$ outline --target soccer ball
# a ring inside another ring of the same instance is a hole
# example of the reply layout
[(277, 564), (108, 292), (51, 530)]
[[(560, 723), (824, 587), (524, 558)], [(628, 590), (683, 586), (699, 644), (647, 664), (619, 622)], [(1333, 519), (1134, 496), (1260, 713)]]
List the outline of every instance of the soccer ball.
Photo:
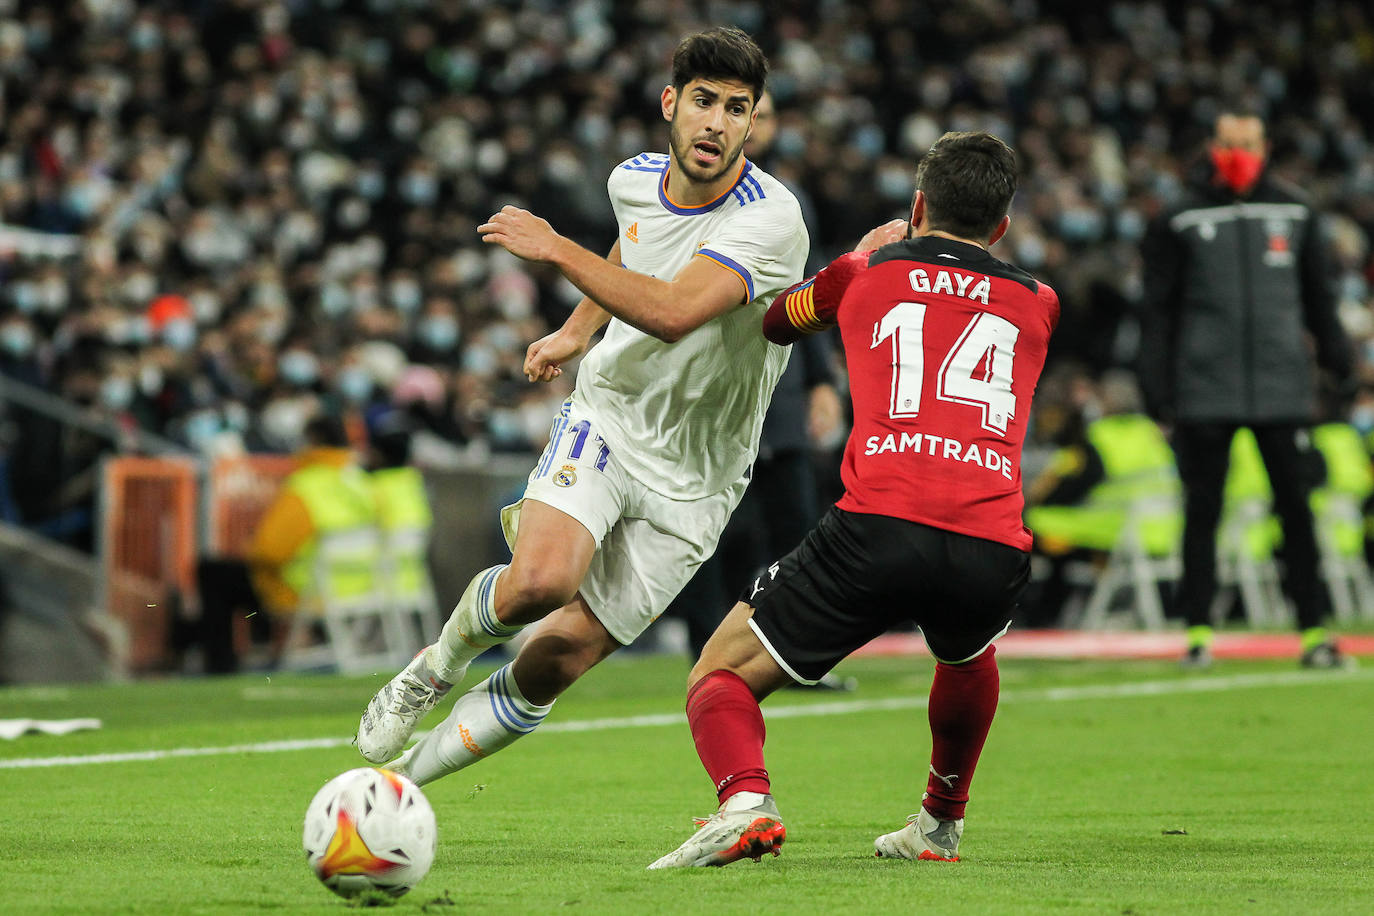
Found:
[(341, 897), (352, 898), (371, 892), (395, 898), (404, 895), (428, 873), (436, 852), (436, 827), (434, 811), (418, 787), (406, 777), (385, 769), (356, 768), (331, 779), (316, 793), (305, 814), (303, 841), (309, 865), (324, 885)]

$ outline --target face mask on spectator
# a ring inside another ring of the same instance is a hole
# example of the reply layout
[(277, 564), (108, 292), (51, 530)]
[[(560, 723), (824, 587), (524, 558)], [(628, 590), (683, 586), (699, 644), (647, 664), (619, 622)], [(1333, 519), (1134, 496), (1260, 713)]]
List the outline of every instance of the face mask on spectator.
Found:
[(158, 264), (162, 262), (165, 252), (165, 247), (161, 240), (154, 236), (146, 234), (140, 234), (134, 238), (133, 247), (139, 261), (145, 264)]
[(251, 300), (254, 306), (273, 309), (284, 308), (289, 304), (284, 288), (280, 283), (274, 280), (264, 280), (255, 284), (252, 289)]
[(51, 45), (51, 28), (46, 22), (30, 22), (26, 30), (25, 41), (30, 52), (37, 54), (43, 52)]
[(1228, 187), (1236, 194), (1244, 194), (1251, 190), (1257, 182), (1264, 165), (1264, 159), (1261, 155), (1245, 149), (1224, 147), (1211, 147), (1209, 153), (1218, 181)]
[(117, 346), (124, 345), (141, 346), (147, 344), (150, 339), (149, 325), (146, 319), (141, 317), (127, 317), (115, 321), (106, 327), (105, 336), (108, 342)]
[(366, 199), (372, 201), (380, 199), (385, 192), (385, 177), (379, 170), (367, 169), (359, 172), (356, 176), (354, 185), (357, 193)]
[(136, 305), (144, 305), (152, 298), (156, 291), (156, 282), (151, 274), (144, 272), (132, 274), (125, 280), (122, 290), (123, 294), (127, 300)]
[(457, 321), (450, 316), (440, 315), (432, 315), (423, 319), (417, 326), (417, 337), (428, 348), (437, 352), (448, 352), (454, 349), (459, 339), (459, 329)]
[(390, 121), (390, 127), (393, 134), (398, 140), (407, 141), (412, 139), (418, 135), (421, 125), (421, 117), (413, 108), (403, 107), (393, 111)]
[(79, 181), (69, 185), (64, 195), (64, 202), (73, 215), (82, 220), (87, 220), (94, 214), (100, 203), (100, 195), (94, 184), (88, 181)]
[(347, 142), (357, 139), (361, 134), (365, 123), (362, 114), (357, 108), (345, 107), (335, 111), (332, 123), (332, 134), (338, 140)]
[(462, 365), (464, 370), (479, 376), (484, 376), (493, 374), (499, 366), (499, 359), (492, 347), (485, 345), (476, 345), (468, 348), (463, 354)]
[(205, 326), (214, 325), (219, 319), (221, 312), (221, 305), (218, 295), (208, 290), (201, 290), (191, 294), (189, 299), (194, 317), (197, 323)]
[(139, 371), (139, 389), (146, 397), (154, 397), (162, 391), (165, 379), (162, 369), (153, 365), (144, 365)]
[(248, 111), (250, 119), (260, 124), (266, 124), (275, 120), (280, 111), (280, 102), (273, 92), (260, 92), (253, 95), (248, 104)]
[(1116, 235), (1125, 241), (1136, 242), (1143, 238), (1147, 227), (1145, 218), (1139, 211), (1132, 208), (1126, 208), (1119, 212), (1116, 219)]
[(279, 231), (279, 235), (285, 239), (289, 244), (299, 249), (307, 249), (316, 247), (320, 241), (320, 227), (312, 214), (298, 211), (293, 213), (288, 217)]
[(31, 353), (34, 345), (34, 336), (32, 328), (28, 324), (18, 323), (9, 323), (0, 328), (0, 344), (11, 356), (19, 358), (25, 357)]
[(553, 183), (565, 186), (573, 184), (583, 178), (582, 166), (575, 156), (565, 153), (554, 153), (545, 161), (545, 173)]
[(1374, 431), (1374, 404), (1361, 404), (1352, 409), (1350, 415), (1350, 423), (1363, 437)]
[(356, 310), (361, 311), (366, 311), (379, 307), (381, 299), (378, 288), (369, 282), (357, 284), (351, 288), (350, 294)]
[(183, 433), (188, 444), (200, 451), (205, 451), (221, 430), (220, 420), (216, 412), (211, 410), (201, 410), (189, 415), (184, 422)]
[(134, 388), (131, 380), (127, 376), (119, 375), (105, 378), (101, 383), (99, 391), (100, 403), (109, 410), (118, 412), (126, 410), (132, 402), (134, 394)]
[(1017, 241), (1015, 247), (1017, 263), (1030, 270), (1034, 270), (1044, 265), (1047, 255), (1046, 247), (1043, 241), (1037, 236), (1032, 235), (1024, 237)]
[(904, 201), (912, 197), (912, 183), (914, 179), (905, 168), (884, 168), (877, 175), (877, 186), (880, 193), (888, 199)]
[(154, 50), (162, 44), (162, 34), (160, 28), (154, 23), (146, 20), (142, 20), (135, 24), (129, 34), (129, 43), (133, 49), (140, 52)]
[(350, 366), (340, 370), (336, 380), (336, 386), (340, 394), (345, 400), (356, 404), (365, 402), (372, 392), (374, 382), (367, 370), (356, 366)]
[(290, 150), (301, 151), (314, 142), (314, 128), (309, 122), (301, 118), (297, 118), (288, 123), (282, 133), (282, 141)]
[(40, 302), (40, 295), (37, 286), (29, 281), (17, 281), (10, 286), (10, 297), (17, 310), (24, 314), (31, 314), (36, 310)]
[(162, 340), (169, 347), (179, 352), (189, 351), (194, 345), (197, 337), (196, 327), (193, 321), (185, 318), (171, 319), (163, 327), (161, 333)]
[(274, 221), (270, 212), (267, 208), (255, 205), (242, 207), (237, 213), (239, 225), (246, 234), (252, 238), (259, 240), (265, 238), (274, 225)]
[(499, 350), (507, 352), (518, 349), (521, 342), (521, 338), (518, 332), (508, 323), (496, 323), (489, 326), (486, 330), (486, 337), (488, 342)]
[(272, 446), (282, 449), (293, 450), (299, 447), (302, 441), (306, 418), (304, 408), (293, 400), (277, 400), (267, 406), (260, 415), (260, 424), (263, 436)]
[(230, 430), (242, 433), (249, 428), (251, 417), (245, 405), (236, 401), (224, 403), (222, 410), (225, 427)]
[(487, 431), (494, 445), (508, 447), (518, 447), (525, 443), (525, 435), (520, 416), (516, 411), (508, 408), (498, 408), (491, 411), (487, 419)]
[(781, 127), (776, 134), (774, 141), (774, 148), (780, 157), (789, 158), (801, 157), (805, 152), (807, 145), (806, 139), (802, 132), (793, 127)]
[(323, 286), (320, 291), (320, 308), (327, 317), (335, 318), (349, 311), (353, 304), (349, 291), (341, 285), (336, 283), (330, 283)]
[(261, 320), (257, 328), (258, 339), (271, 346), (277, 345), (286, 333), (287, 327), (286, 321), (280, 315)]
[(365, 200), (355, 197), (350, 197), (341, 202), (336, 211), (336, 220), (341, 227), (348, 230), (357, 230), (365, 225), (371, 214), (371, 209)]
[(1101, 239), (1103, 226), (1101, 214), (1097, 210), (1082, 207), (1065, 210), (1060, 214), (1058, 224), (1059, 234), (1067, 241), (1074, 243), (1090, 243)]
[(399, 311), (407, 313), (412, 312), (420, 305), (422, 294), (419, 284), (413, 280), (405, 279), (391, 281), (388, 287), (388, 298), (393, 307)]
[(436, 201), (438, 194), (438, 184), (434, 177), (427, 172), (417, 171), (407, 172), (401, 179), (399, 188), (402, 197), (413, 206), (430, 206)]
[(278, 361), (278, 370), (285, 381), (298, 387), (305, 387), (313, 384), (318, 378), (319, 369), (318, 362), (315, 356), (302, 350), (291, 350), (281, 355)]

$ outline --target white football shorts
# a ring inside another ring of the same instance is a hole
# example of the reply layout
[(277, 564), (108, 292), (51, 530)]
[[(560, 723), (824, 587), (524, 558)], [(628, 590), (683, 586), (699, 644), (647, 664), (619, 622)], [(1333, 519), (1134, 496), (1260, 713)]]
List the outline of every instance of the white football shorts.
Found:
[(579, 591), (615, 641), (628, 645), (655, 621), (700, 566), (713, 553), (723, 529), (746, 489), (748, 478), (743, 477), (724, 490), (700, 499), (675, 501), (631, 477), (597, 433), (595, 421), (567, 401), (553, 425), (549, 443), (529, 477), (523, 499), (501, 511), (501, 519), (506, 541), (513, 549), (522, 503), (530, 499), (552, 506), (578, 520), (593, 537), (598, 546)]

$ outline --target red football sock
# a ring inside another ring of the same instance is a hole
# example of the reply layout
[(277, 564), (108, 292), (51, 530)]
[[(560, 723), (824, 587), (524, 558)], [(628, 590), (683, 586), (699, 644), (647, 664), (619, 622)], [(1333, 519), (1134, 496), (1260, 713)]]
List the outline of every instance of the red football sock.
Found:
[(699, 680), (688, 693), (686, 708), (688, 720), (700, 759), (715, 785), (720, 803), (742, 790), (767, 794), (771, 791), (763, 755), (765, 726), (759, 705), (748, 685), (735, 673), (724, 670), (715, 670)]
[(990, 646), (973, 661), (957, 665), (937, 662), (929, 698), (928, 715), (932, 736), (931, 772), (928, 776), (927, 793), (924, 806), (931, 815), (942, 820), (962, 819), (969, 796), (969, 786), (997, 707), (999, 692), (999, 674), (995, 658), (994, 646)]

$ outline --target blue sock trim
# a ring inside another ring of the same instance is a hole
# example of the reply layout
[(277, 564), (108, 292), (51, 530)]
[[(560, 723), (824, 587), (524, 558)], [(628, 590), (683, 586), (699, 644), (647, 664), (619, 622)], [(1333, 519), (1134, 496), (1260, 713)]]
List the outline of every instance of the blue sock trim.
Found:
[(522, 628), (504, 625), (496, 616), (492, 604), (495, 583), (500, 572), (507, 567), (503, 565), (488, 570), (479, 584), (479, 592), (477, 598), (477, 616), (479, 625), (486, 634), (497, 638), (512, 636)]
[(486, 685), (489, 694), (492, 711), (500, 725), (507, 730), (519, 734), (527, 734), (532, 731), (543, 721), (547, 714), (547, 709), (539, 712), (530, 711), (528, 703), (515, 698), (516, 689), (511, 680), (510, 664), (507, 664), (488, 678)]

